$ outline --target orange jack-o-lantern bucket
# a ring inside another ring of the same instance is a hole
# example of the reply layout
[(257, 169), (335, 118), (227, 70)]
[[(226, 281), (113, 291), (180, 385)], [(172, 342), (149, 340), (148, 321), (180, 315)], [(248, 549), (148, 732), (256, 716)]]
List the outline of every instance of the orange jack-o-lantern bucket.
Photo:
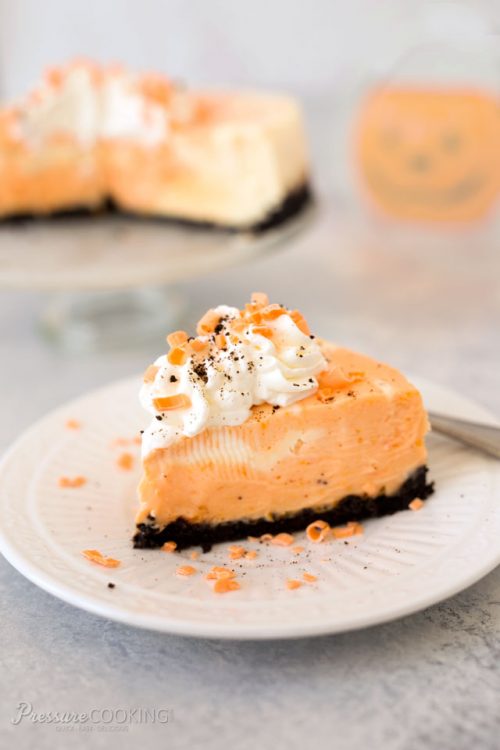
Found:
[(494, 97), (480, 91), (460, 89), (429, 89), (414, 87), (388, 87), (374, 91), (365, 101), (359, 114), (356, 141), (357, 159), (363, 187), (373, 203), (386, 214), (402, 219), (443, 222), (465, 222), (480, 219), (490, 211), (500, 195), (500, 106)]

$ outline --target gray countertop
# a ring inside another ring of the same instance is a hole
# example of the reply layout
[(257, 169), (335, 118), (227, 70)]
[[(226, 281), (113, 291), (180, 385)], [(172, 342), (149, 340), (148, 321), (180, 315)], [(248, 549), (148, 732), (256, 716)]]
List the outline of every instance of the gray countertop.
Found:
[[(0, 675), (0, 746), (19, 748), (133, 747), (158, 739), (168, 748), (268, 747), (403, 748), (495, 749), (500, 746), (500, 569), (456, 597), (411, 617), (368, 630), (330, 637), (284, 642), (241, 643), (187, 639), (134, 629), (81, 612), (34, 587), (2, 559), (0, 563)], [(317, 332), (456, 389), (500, 415), (500, 266), (494, 228), (432, 238), (425, 233), (382, 232), (380, 226), (344, 209), (343, 198), (330, 191), (314, 227), (286, 249), (245, 266), (184, 285), (191, 321), (214, 302), (241, 303), (253, 289), (266, 289), (274, 299), (302, 308)], [(0, 335), (4, 354), (0, 377), (0, 448), (5, 448), (30, 423), (60, 403), (98, 385), (141, 370), (162, 345), (161, 340), (126, 351), (69, 355), (45, 345), (33, 328), (43, 299), (32, 294), (3, 293), (0, 302)], [(90, 728), (35, 722), (31, 716), (13, 725), (19, 702), (31, 703), (34, 712), (85, 712), (107, 709), (169, 709), (169, 722), (142, 718), (142, 723), (106, 724), (109, 713)]]

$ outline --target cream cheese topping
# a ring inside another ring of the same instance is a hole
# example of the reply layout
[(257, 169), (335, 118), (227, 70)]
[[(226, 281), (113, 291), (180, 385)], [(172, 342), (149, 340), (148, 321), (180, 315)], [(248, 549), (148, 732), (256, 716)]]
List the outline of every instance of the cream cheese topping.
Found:
[[(285, 407), (312, 394), (319, 387), (315, 376), (328, 367), (316, 340), (301, 331), (288, 312), (265, 323), (272, 336), (261, 335), (258, 325), (250, 322), (238, 335), (232, 330), (231, 323), (240, 317), (239, 309), (220, 305), (214, 311), (219, 320), (215, 333), (197, 338), (208, 345), (203, 352), (191, 354), (182, 365), (172, 365), (165, 354), (161, 356), (154, 363), (158, 369), (152, 382), (144, 383), (140, 393), (140, 401), (144, 408), (155, 416), (143, 435), (143, 456), (155, 449), (163, 448), (185, 437), (193, 437), (209, 427), (233, 426), (241, 424), (249, 418), (253, 406), (268, 403), (277, 407)], [(155, 406), (155, 399), (177, 395), (182, 394), (189, 396), (190, 406), (161, 412)], [(217, 342), (217, 333), (225, 336), (226, 344), (222, 349)]]
[(21, 118), (18, 124), (18, 134), (29, 142), (36, 143), (57, 134), (70, 134), (83, 144), (91, 145), (99, 139), (116, 138), (131, 138), (145, 145), (154, 145), (160, 142), (169, 134), (170, 116), (166, 107), (147, 99), (140, 90), (136, 77), (121, 70), (105, 70), (97, 79), (93, 70), (84, 64), (75, 64), (66, 71), (57, 85), (47, 79), (28, 102), (20, 107)]

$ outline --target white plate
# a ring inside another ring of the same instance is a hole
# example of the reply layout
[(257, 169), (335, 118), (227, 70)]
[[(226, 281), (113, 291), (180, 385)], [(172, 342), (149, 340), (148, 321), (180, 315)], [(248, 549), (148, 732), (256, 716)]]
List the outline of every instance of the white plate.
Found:
[[(305, 545), (306, 552), (294, 557), (290, 549), (244, 542), (244, 546), (260, 550), (257, 559), (232, 562), (239, 574), (242, 589), (221, 596), (214, 593), (203, 575), (213, 564), (228, 564), (228, 545), (219, 545), (193, 563), (188, 551), (174, 554), (132, 548), (134, 496), (140, 465), (128, 473), (116, 467), (116, 458), (123, 449), (138, 452), (138, 446), (114, 446), (116, 438), (133, 438), (146, 419), (137, 403), (138, 380), (121, 381), (70, 403), (33, 426), (9, 451), (0, 468), (0, 549), (13, 566), (37, 585), (75, 606), (128, 624), (187, 635), (235, 638), (279, 638), (338, 632), (380, 623), (411, 613), (449, 597), (482, 577), (500, 563), (500, 463), (434, 434), (429, 441), (431, 478), (436, 482), (436, 492), (419, 512), (408, 511), (364, 523), (365, 535), (315, 546), (306, 542), (303, 534), (296, 534), (296, 543)], [(481, 408), (442, 388), (420, 383), (429, 407), (478, 419), (488, 417)], [(106, 569), (85, 560), (80, 553), (92, 547), (123, 562), (117, 569)], [(85, 475), (88, 484), (76, 489), (60, 490), (57, 479), (62, 475)], [(290, 592), (285, 585), (286, 578), (300, 578), (304, 571), (317, 575), (318, 581)], [(194, 564), (199, 573), (187, 579), (174, 575), (180, 563)], [(67, 418), (81, 419), (82, 429), (72, 431), (64, 427)], [(114, 590), (106, 587), (110, 580), (116, 584)]]

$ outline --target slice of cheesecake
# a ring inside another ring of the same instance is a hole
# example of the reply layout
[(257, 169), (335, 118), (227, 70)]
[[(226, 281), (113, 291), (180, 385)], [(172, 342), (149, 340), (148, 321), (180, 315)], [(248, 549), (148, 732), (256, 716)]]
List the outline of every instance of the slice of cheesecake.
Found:
[(198, 544), (208, 549), (214, 542), (302, 529), (318, 518), (334, 524), (387, 514), (406, 508), (414, 498), (425, 499), (433, 489), (427, 482), (425, 435), (429, 425), (419, 392), (396, 370), (365, 356), (312, 337), (301, 314), (269, 303), (261, 294), (242, 311), (222, 306), (206, 314), (198, 329), (200, 336), (190, 340), (182, 331), (169, 338), (173, 347), (147, 370), (140, 400), (155, 416), (143, 436), (143, 477), (139, 488), (140, 506), (136, 520), (135, 547), (152, 547), (175, 541), (178, 549)]
[(309, 168), (301, 111), (294, 98), (261, 93), (189, 91), (158, 75), (133, 75), (120, 68), (79, 62), (48, 71), (39, 87), (24, 100), (0, 110), (0, 218), (19, 216), (44, 216), (82, 209), (93, 211), (109, 206), (131, 214), (168, 218), (241, 230), (269, 228), (299, 211), (309, 200)]

